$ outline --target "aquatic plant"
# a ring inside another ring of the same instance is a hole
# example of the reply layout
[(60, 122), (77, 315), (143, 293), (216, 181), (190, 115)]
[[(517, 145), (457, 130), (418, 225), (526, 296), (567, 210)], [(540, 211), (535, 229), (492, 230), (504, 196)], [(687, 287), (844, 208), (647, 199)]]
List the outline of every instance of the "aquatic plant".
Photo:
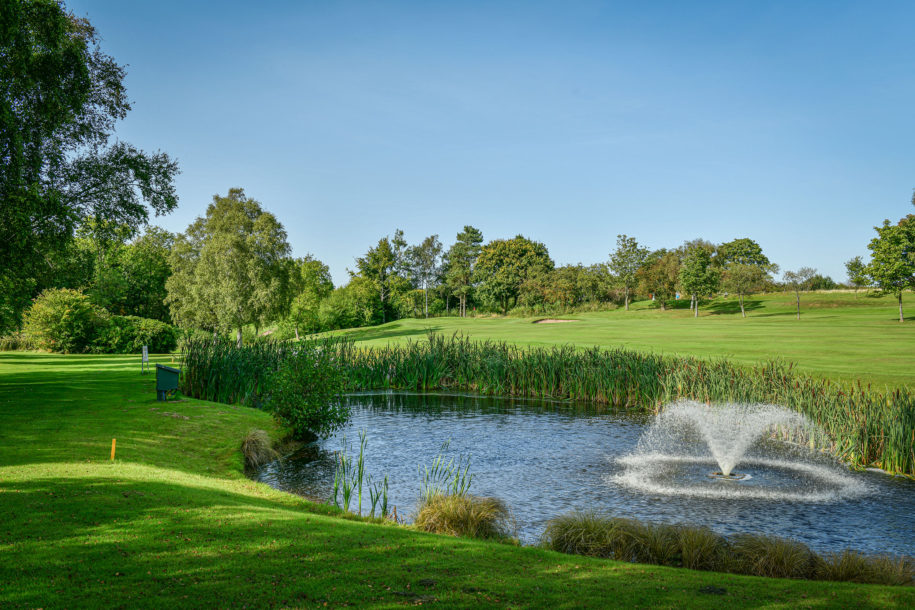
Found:
[[(367, 432), (363, 429), (360, 433), (359, 453), (355, 460), (349, 455), (349, 447), (344, 434), (341, 449), (337, 456), (331, 500), (335, 506), (347, 512), (353, 512), (361, 516), (363, 513), (362, 509), (363, 487), (368, 491), (371, 508), (369, 516), (373, 518), (380, 502), (380, 511), (379, 516), (383, 519), (388, 518), (388, 479), (386, 475), (381, 483), (373, 482), (371, 475), (365, 472), (365, 452), (367, 444)], [(355, 511), (351, 511), (350, 508), (354, 493), (356, 494), (357, 506)]]
[(738, 366), (725, 360), (704, 361), (693, 357), (659, 356), (622, 349), (576, 348), (572, 346), (524, 347), (496, 341), (473, 341), (459, 335), (430, 334), (426, 341), (412, 341), (375, 348), (361, 348), (345, 338), (327, 337), (295, 343), (260, 343), (240, 348), (222, 342), (191, 340), (185, 345), (181, 392), (188, 396), (263, 408), (269, 388), (265, 386), (268, 376), (298, 345), (325, 352), (342, 368), (346, 390), (466, 391), (481, 394), (589, 402), (598, 406), (655, 411), (662, 405), (682, 398), (700, 401), (777, 404), (806, 416), (829, 436), (831, 453), (852, 466), (875, 466), (891, 472), (915, 475), (915, 392), (905, 387), (883, 392), (862, 383), (850, 385), (797, 374), (791, 365), (776, 360), (753, 367)]

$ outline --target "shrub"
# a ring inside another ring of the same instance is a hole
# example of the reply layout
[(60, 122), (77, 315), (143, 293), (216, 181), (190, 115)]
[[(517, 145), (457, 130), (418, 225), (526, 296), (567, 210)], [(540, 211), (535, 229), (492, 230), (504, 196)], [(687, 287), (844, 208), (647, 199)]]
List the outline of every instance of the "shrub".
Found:
[(0, 351), (22, 351), (33, 350), (37, 348), (37, 345), (27, 336), (21, 332), (17, 332), (6, 336), (0, 337)]
[(469, 495), (439, 494), (422, 500), (415, 517), (414, 526), (422, 531), (482, 539), (513, 540), (515, 531), (515, 524), (507, 505), (497, 498), (480, 497)]
[(721, 536), (706, 527), (681, 527), (678, 531), (678, 541), (682, 566), (689, 569), (714, 571), (723, 569), (727, 562), (727, 541)]
[(816, 557), (807, 546), (802, 543), (778, 537), (773, 537), (756, 534), (742, 534), (731, 537), (732, 563), (729, 570), (737, 573), (780, 578), (810, 578), (815, 575)]
[(871, 565), (870, 582), (877, 584), (910, 586), (915, 585), (915, 559), (908, 557), (900, 557), (878, 556), (869, 558)]
[(150, 353), (168, 353), (174, 351), (177, 346), (179, 332), (177, 328), (162, 321), (134, 316), (109, 316), (107, 325), (102, 327), (94, 346), (94, 350), (105, 353), (138, 353), (142, 351), (142, 346), (146, 344)]
[(48, 289), (41, 293), (34, 301), (25, 315), (25, 334), (38, 348), (65, 353), (79, 353), (87, 351), (92, 345), (100, 330), (106, 323), (104, 311), (91, 303), (88, 297), (81, 292), (69, 289)]
[(282, 359), (278, 367), (268, 378), (266, 386), (268, 394), (266, 404), (277, 420), (289, 428), (295, 438), (304, 439), (329, 435), (345, 423), (349, 416), (349, 408), (342, 399), (344, 384), (344, 374), (332, 351), (324, 349), (317, 343), (302, 343)]
[(257, 468), (277, 459), (279, 455), (273, 447), (272, 442), (268, 434), (264, 430), (256, 429), (251, 429), (246, 433), (241, 446), (246, 465), (251, 468)]

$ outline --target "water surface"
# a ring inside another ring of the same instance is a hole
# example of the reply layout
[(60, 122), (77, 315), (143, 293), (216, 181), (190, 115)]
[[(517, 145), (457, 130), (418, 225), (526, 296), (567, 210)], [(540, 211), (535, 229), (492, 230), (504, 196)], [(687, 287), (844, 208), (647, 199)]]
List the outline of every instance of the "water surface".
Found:
[[(648, 416), (595, 410), (586, 406), (513, 399), (385, 393), (351, 395), (352, 419), (338, 435), (310, 445), (281, 462), (270, 464), (254, 474), (256, 479), (283, 490), (323, 499), (332, 494), (335, 458), (344, 434), (351, 445), (357, 445), (359, 430), (367, 430), (366, 469), (377, 481), (387, 475), (390, 483), (389, 503), (397, 506), (398, 515), (410, 517), (420, 490), (420, 466), (430, 464), (444, 442), (450, 440), (450, 454), (471, 455), (472, 494), (501, 497), (514, 512), (522, 543), (536, 543), (548, 519), (575, 509), (591, 509), (617, 516), (662, 522), (706, 525), (721, 533), (758, 532), (799, 539), (820, 552), (852, 548), (866, 552), (915, 555), (915, 534), (912, 527), (915, 510), (915, 481), (871, 472), (851, 473), (868, 491), (851, 498), (831, 497), (826, 501), (801, 502), (762, 498), (716, 498), (658, 494), (636, 490), (615, 482), (626, 469), (617, 460), (633, 453), (639, 438), (652, 419)], [(756, 464), (752, 484), (801, 486), (805, 483)], [(704, 467), (689, 466), (697, 477), (704, 476)]]

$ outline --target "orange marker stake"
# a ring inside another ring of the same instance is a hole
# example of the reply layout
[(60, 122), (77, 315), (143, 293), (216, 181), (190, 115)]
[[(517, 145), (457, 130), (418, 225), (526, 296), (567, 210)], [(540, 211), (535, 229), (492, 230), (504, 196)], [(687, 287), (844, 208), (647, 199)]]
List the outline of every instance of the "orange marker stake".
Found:
[(112, 462), (115, 458), (116, 443), (116, 439), (112, 438), (111, 453), (111, 460)]

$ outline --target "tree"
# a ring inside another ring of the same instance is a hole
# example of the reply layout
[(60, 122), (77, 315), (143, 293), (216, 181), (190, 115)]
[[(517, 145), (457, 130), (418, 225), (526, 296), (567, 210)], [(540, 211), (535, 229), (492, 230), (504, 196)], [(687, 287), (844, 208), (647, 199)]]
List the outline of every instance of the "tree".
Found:
[(816, 269), (808, 267), (803, 267), (796, 271), (786, 271), (783, 276), (784, 281), (794, 290), (796, 297), (796, 319), (800, 320), (800, 292), (810, 281), (816, 274)]
[(470, 225), (465, 225), (463, 231), (457, 234), (456, 241), (444, 256), (445, 281), (451, 292), (459, 298), (459, 315), (465, 318), (467, 303), (473, 288), (473, 274), (475, 265), (480, 254), (483, 241), (483, 233)]
[(509, 240), (494, 240), (483, 246), (475, 267), (474, 276), (479, 286), (478, 293), (490, 306), (497, 307), (505, 314), (509, 309), (517, 304), (522, 284), (537, 274), (550, 271), (553, 267), (553, 262), (545, 245), (519, 235)]
[(389, 310), (393, 310), (392, 301), (392, 296), (407, 289), (407, 281), (401, 274), (405, 267), (405, 254), (406, 242), (403, 237), (403, 232), (397, 228), (393, 238), (383, 237), (374, 248), (370, 248), (365, 256), (356, 260), (359, 275), (371, 281), (378, 291), (382, 309), (382, 323), (387, 322)]
[(718, 246), (714, 260), (716, 266), (722, 267), (726, 267), (733, 263), (748, 265), (753, 265), (764, 267), (771, 265), (770, 261), (763, 253), (759, 244), (753, 240), (748, 238), (740, 238), (722, 244)]
[(666, 309), (667, 300), (675, 296), (678, 282), (681, 263), (679, 256), (675, 253), (662, 249), (649, 255), (637, 273), (638, 286), (641, 294), (653, 294), (662, 311)]
[(168, 298), (175, 321), (215, 330), (236, 329), (238, 346), (242, 341), (242, 326), (249, 324), (258, 325), (277, 316), (288, 307), (288, 266), (283, 262), (290, 252), (284, 228), (271, 213), (264, 211), (257, 201), (247, 198), (241, 188), (232, 188), (226, 197), (215, 195), (204, 217), (196, 219), (185, 233), (177, 237), (171, 261), (174, 272), (167, 282)]
[(897, 295), (900, 322), (904, 322), (902, 294), (906, 289), (915, 290), (915, 217), (909, 216), (895, 225), (890, 224), (889, 220), (885, 220), (882, 227), (874, 227), (878, 235), (872, 239), (868, 247), (871, 251), (871, 261), (867, 267), (868, 274), (881, 290)]
[(870, 281), (867, 274), (867, 267), (864, 263), (861, 256), (857, 256), (845, 262), (845, 268), (846, 268), (849, 281), (855, 289), (855, 298), (857, 298), (858, 289), (869, 285)]
[(691, 295), (691, 301), (694, 317), (698, 317), (699, 301), (701, 297), (711, 295), (717, 291), (720, 281), (720, 272), (712, 266), (710, 250), (703, 248), (697, 248), (687, 252), (679, 272), (679, 282), (684, 292)]
[(436, 235), (432, 235), (423, 240), (421, 244), (409, 248), (406, 253), (407, 262), (412, 276), (422, 288), (424, 303), (423, 307), (424, 317), (428, 319), (428, 290), (430, 283), (438, 276), (440, 269), (439, 263), (443, 246)]
[(648, 254), (648, 249), (639, 246), (637, 240), (624, 234), (617, 235), (617, 249), (610, 254), (610, 269), (615, 273), (620, 284), (624, 287), (625, 295), (625, 309), (629, 311), (630, 293), (636, 281), (636, 275)]
[(295, 335), (298, 340), (300, 327), (311, 333), (318, 332), (320, 328), (319, 319), (319, 309), (322, 301), (332, 293), (334, 288), (329, 267), (309, 254), (305, 258), (291, 260), (290, 280), (289, 284), (292, 297), (290, 307), (290, 320), (295, 330)]
[(0, 313), (5, 326), (14, 322), (38, 284), (36, 279), (47, 273), (48, 262), (72, 240), (75, 228), (88, 217), (137, 228), (147, 223), (150, 211), (158, 215), (172, 211), (178, 203), (173, 183), (178, 167), (165, 153), (147, 154), (124, 142), (108, 143), (117, 121), (123, 119), (131, 108), (124, 87), (125, 69), (100, 50), (97, 33), (88, 21), (69, 14), (61, 3), (48, 0), (0, 0), (0, 202)]
[(769, 278), (769, 274), (764, 267), (753, 264), (733, 263), (728, 266), (725, 272), (723, 280), (723, 287), (727, 290), (738, 295), (741, 312), (743, 317), (746, 318), (744, 302), (744, 297), (760, 289)]

